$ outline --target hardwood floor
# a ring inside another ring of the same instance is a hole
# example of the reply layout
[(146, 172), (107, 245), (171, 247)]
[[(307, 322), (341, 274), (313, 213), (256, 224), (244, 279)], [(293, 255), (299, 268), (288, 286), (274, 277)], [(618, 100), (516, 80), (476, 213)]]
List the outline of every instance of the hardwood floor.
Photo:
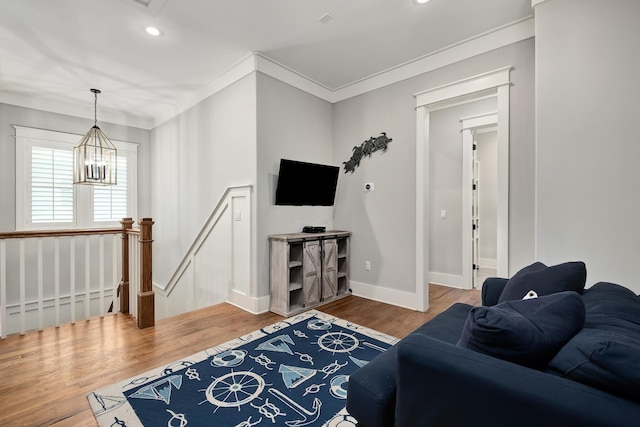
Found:
[[(281, 316), (271, 313), (252, 315), (228, 304), (220, 304), (193, 312), (158, 321), (155, 327), (141, 330), (136, 327), (135, 321), (125, 315), (114, 314), (57, 328), (48, 328), (40, 332), (28, 332), (25, 336), (13, 335), (0, 342), (0, 426), (95, 426), (96, 423), (85, 395), (96, 389), (197, 352), (281, 320)], [(322, 306), (321, 311), (382, 332), (401, 338), (457, 301), (480, 305), (480, 291), (467, 291), (430, 285), (430, 309), (423, 313), (353, 296)]]

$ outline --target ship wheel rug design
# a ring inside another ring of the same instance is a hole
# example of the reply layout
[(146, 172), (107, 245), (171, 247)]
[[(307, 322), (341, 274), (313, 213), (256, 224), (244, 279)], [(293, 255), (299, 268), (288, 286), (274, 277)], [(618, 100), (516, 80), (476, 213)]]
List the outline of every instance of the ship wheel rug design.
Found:
[(90, 393), (87, 397), (100, 427), (165, 426), (169, 427), (204, 426), (230, 427), (279, 426), (296, 427), (311, 426), (350, 427), (356, 425), (356, 420), (345, 411), (349, 375), (395, 343), (397, 339), (315, 310), (311, 310), (193, 355)]

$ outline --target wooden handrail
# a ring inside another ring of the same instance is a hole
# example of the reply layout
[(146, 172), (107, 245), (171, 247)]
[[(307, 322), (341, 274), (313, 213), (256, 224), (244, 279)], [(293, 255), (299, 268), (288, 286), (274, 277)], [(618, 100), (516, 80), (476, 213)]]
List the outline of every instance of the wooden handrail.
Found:
[(88, 229), (79, 229), (57, 230), (36, 230), (22, 231), (0, 232), (0, 239), (13, 239), (26, 238), (49, 237), (77, 236), (82, 235), (120, 234), (122, 228), (90, 228)]

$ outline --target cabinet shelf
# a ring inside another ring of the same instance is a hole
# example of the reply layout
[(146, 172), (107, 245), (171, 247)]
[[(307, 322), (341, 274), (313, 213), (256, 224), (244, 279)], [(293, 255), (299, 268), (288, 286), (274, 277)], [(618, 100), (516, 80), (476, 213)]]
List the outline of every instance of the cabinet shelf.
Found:
[(290, 316), (351, 294), (349, 287), (349, 241), (351, 233), (344, 231), (331, 231), (317, 234), (300, 233), (273, 235), (269, 236), (270, 248), (270, 310), (283, 316)]

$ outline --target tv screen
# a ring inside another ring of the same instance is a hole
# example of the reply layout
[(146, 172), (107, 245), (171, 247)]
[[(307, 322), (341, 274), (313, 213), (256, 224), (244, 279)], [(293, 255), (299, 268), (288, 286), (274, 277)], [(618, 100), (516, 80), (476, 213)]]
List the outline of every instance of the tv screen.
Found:
[(304, 205), (321, 206), (332, 206), (334, 202), (337, 183), (340, 167), (334, 166), (303, 162), (285, 159), (281, 159), (277, 184), (275, 200), (275, 205), (293, 205), (300, 206)]

